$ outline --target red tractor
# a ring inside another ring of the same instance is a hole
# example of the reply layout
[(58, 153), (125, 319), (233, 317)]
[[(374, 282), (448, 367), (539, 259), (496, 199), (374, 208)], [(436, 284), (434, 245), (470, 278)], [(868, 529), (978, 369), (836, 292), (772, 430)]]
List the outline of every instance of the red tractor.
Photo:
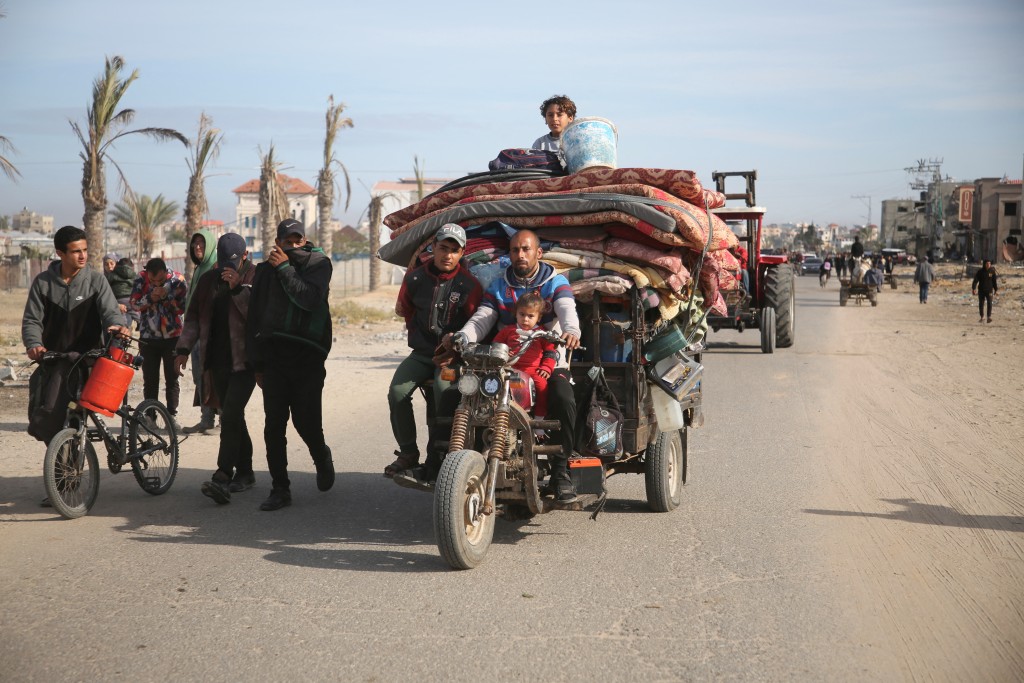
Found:
[[(708, 315), (707, 323), (715, 331), (724, 328), (742, 330), (754, 327), (760, 329), (762, 353), (773, 353), (776, 347), (784, 348), (792, 346), (795, 336), (795, 311), (794, 270), (786, 255), (761, 254), (761, 248), (764, 208), (755, 205), (755, 183), (758, 173), (754, 170), (738, 172), (714, 172), (712, 176), (718, 191), (724, 194), (727, 200), (743, 200), (743, 205), (727, 205), (712, 211), (729, 224), (745, 223), (745, 232), (739, 238), (748, 255), (745, 281), (738, 289), (723, 293), (728, 309), (727, 316)], [(729, 177), (745, 178), (746, 192), (731, 194), (726, 192), (725, 181)]]

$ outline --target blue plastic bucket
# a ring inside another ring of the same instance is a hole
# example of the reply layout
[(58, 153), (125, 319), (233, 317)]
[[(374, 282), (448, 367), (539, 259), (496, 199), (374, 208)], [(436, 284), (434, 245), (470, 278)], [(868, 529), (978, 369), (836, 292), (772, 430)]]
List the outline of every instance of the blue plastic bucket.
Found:
[(600, 167), (617, 168), (617, 131), (615, 125), (606, 119), (595, 117), (584, 117), (573, 120), (561, 133), (560, 147), (568, 173), (576, 173), (588, 167)]

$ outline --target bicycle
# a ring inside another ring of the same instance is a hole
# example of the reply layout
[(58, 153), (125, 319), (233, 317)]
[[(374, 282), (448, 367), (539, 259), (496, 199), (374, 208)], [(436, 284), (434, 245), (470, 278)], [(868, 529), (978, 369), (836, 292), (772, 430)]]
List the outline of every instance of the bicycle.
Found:
[[(133, 409), (128, 401), (128, 385), (141, 363), (141, 358), (127, 353), (128, 345), (136, 339), (117, 334), (106, 350), (98, 349), (82, 354), (75, 353), (45, 352), (40, 363), (53, 363), (65, 359), (72, 362), (67, 377), (91, 360), (95, 368), (69, 406), (63, 429), (55, 435), (48, 445), (44, 459), (44, 484), (52, 506), (65, 518), (72, 519), (86, 515), (97, 499), (99, 487), (99, 465), (93, 442), (102, 441), (107, 449), (107, 467), (113, 473), (119, 473), (126, 464), (130, 464), (136, 480), (143, 490), (152, 495), (161, 495), (170, 489), (178, 469), (178, 437), (172, 417), (162, 402), (147, 398)], [(102, 417), (121, 417), (120, 433), (112, 433)], [(105, 383), (110, 377), (110, 370), (120, 374), (119, 381), (123, 388)], [(121, 391), (120, 405), (115, 411), (110, 404), (112, 397)], [(87, 400), (97, 395), (96, 386), (105, 400), (101, 403)], [(116, 364), (120, 370), (104, 363)], [(101, 372), (96, 371), (95, 364), (99, 364)]]

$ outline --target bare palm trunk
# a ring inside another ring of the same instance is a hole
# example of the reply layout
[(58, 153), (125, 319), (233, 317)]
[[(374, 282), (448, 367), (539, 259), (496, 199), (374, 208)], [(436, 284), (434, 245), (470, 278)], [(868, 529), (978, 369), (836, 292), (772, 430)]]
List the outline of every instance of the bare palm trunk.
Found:
[(369, 216), (369, 238), (370, 260), (369, 283), (369, 290), (374, 291), (379, 288), (380, 284), (379, 279), (380, 262), (377, 253), (380, 248), (380, 228), (382, 217), (382, 197), (374, 197), (371, 201)]
[(328, 257), (332, 257), (333, 248), (332, 221), (332, 212), (334, 200), (334, 179), (333, 172), (328, 169), (322, 169), (319, 175), (318, 182), (318, 216), (319, 220), (318, 231), (318, 245)]
[(82, 195), (84, 204), (83, 227), (85, 231), (89, 252), (88, 263), (97, 269), (102, 269), (102, 259), (105, 252), (105, 221), (107, 206), (105, 173), (103, 163), (99, 162), (92, 166), (86, 160), (84, 167), (82, 190)]
[(191, 282), (192, 275), (196, 266), (191, 257), (191, 241), (194, 234), (201, 230), (204, 213), (203, 209), (207, 204), (203, 179), (193, 174), (190, 182), (186, 199), (185, 218), (185, 230), (186, 252), (184, 274), (187, 282)]

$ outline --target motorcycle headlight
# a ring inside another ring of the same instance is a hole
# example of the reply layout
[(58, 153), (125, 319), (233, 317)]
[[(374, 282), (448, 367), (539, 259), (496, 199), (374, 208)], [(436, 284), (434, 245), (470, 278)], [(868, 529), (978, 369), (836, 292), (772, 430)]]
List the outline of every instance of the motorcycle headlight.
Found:
[(478, 377), (474, 374), (470, 373), (465, 373), (459, 379), (457, 385), (458, 390), (462, 395), (469, 396), (477, 392), (480, 382)]
[(489, 375), (484, 378), (482, 386), (481, 393), (489, 398), (496, 396), (500, 388), (500, 380), (498, 376), (494, 375)]

